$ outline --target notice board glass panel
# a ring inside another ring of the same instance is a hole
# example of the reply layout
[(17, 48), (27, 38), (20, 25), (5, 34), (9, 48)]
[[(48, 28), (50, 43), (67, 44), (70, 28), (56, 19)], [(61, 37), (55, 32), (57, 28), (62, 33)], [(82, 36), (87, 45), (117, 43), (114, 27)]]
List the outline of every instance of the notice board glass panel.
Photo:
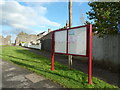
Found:
[(80, 28), (76, 28), (68, 30), (68, 54), (73, 54), (82, 55), (86, 55), (86, 51), (87, 47), (86, 46), (87, 42), (86, 38), (87, 40), (87, 34), (86, 36), (87, 32), (86, 34), (87, 28), (86, 27), (82, 27)]
[(61, 31), (55, 32), (55, 52), (62, 53), (66, 53), (66, 48), (67, 34), (67, 30), (63, 30), (65, 31)]

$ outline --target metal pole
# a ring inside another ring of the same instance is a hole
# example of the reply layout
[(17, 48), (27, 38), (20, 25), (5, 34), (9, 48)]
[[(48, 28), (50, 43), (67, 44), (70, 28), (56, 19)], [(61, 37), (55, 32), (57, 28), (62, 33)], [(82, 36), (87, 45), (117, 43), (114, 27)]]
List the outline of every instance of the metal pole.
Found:
[(88, 66), (88, 83), (91, 84), (92, 84), (92, 25), (90, 23), (89, 29), (90, 27), (89, 32), (89, 48), (88, 61), (89, 61)]
[[(72, 26), (72, 0), (69, 0), (69, 28), (73, 27)], [(68, 57), (68, 61), (69, 69), (71, 69), (72, 63), (72, 55), (69, 55)]]
[(52, 51), (51, 55), (52, 53), (51, 58), (51, 69), (53, 72), (54, 68), (54, 32), (52, 32)]

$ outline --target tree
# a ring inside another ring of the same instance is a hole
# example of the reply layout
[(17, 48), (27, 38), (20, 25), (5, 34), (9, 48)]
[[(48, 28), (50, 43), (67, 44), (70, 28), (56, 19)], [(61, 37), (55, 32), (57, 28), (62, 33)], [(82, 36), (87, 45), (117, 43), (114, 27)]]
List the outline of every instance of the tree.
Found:
[(93, 32), (97, 31), (97, 35), (98, 33), (100, 37), (101, 36), (108, 34), (113, 34), (117, 33), (118, 29), (118, 22), (120, 14), (120, 3), (118, 2), (92, 2), (87, 4), (91, 7), (91, 9), (88, 13), (87, 11), (88, 17), (91, 21), (92, 20), (91, 22), (87, 21), (86, 24), (90, 24), (89, 23), (93, 24)]

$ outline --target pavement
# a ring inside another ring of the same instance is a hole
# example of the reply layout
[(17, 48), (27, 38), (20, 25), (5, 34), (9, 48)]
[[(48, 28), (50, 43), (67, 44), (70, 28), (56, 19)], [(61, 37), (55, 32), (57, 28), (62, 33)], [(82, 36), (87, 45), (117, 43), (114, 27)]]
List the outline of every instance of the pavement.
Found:
[(3, 89), (1, 90), (7, 90), (5, 89), (12, 90), (18, 90), (18, 89), (22, 90), (26, 89), (25, 90), (27, 89), (32, 90), (42, 90), (50, 88), (52, 89), (54, 88), (56, 90), (63, 90), (64, 88), (58, 84), (53, 82), (49, 80), (48, 80), (42, 76), (36, 74), (24, 68), (10, 62), (4, 60), (0, 60), (0, 64), (2, 64), (2, 87)]

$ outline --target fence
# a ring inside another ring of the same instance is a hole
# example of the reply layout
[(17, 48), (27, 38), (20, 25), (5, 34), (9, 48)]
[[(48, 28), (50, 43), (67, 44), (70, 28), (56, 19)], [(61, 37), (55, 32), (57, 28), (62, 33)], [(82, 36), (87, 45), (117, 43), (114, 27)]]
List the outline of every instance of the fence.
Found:
[(102, 38), (97, 37), (99, 36), (94, 36), (93, 39), (93, 59), (96, 60), (101, 61), (101, 60), (105, 61), (109, 61), (114, 63), (117, 64), (119, 63), (120, 65), (120, 55), (119, 50), (120, 52), (120, 45), (119, 47), (120, 43), (120, 34), (116, 35), (108, 35)]
[(23, 44), (22, 46), (30, 48), (39, 49), (41, 50), (41, 42), (39, 45), (35, 45)]

